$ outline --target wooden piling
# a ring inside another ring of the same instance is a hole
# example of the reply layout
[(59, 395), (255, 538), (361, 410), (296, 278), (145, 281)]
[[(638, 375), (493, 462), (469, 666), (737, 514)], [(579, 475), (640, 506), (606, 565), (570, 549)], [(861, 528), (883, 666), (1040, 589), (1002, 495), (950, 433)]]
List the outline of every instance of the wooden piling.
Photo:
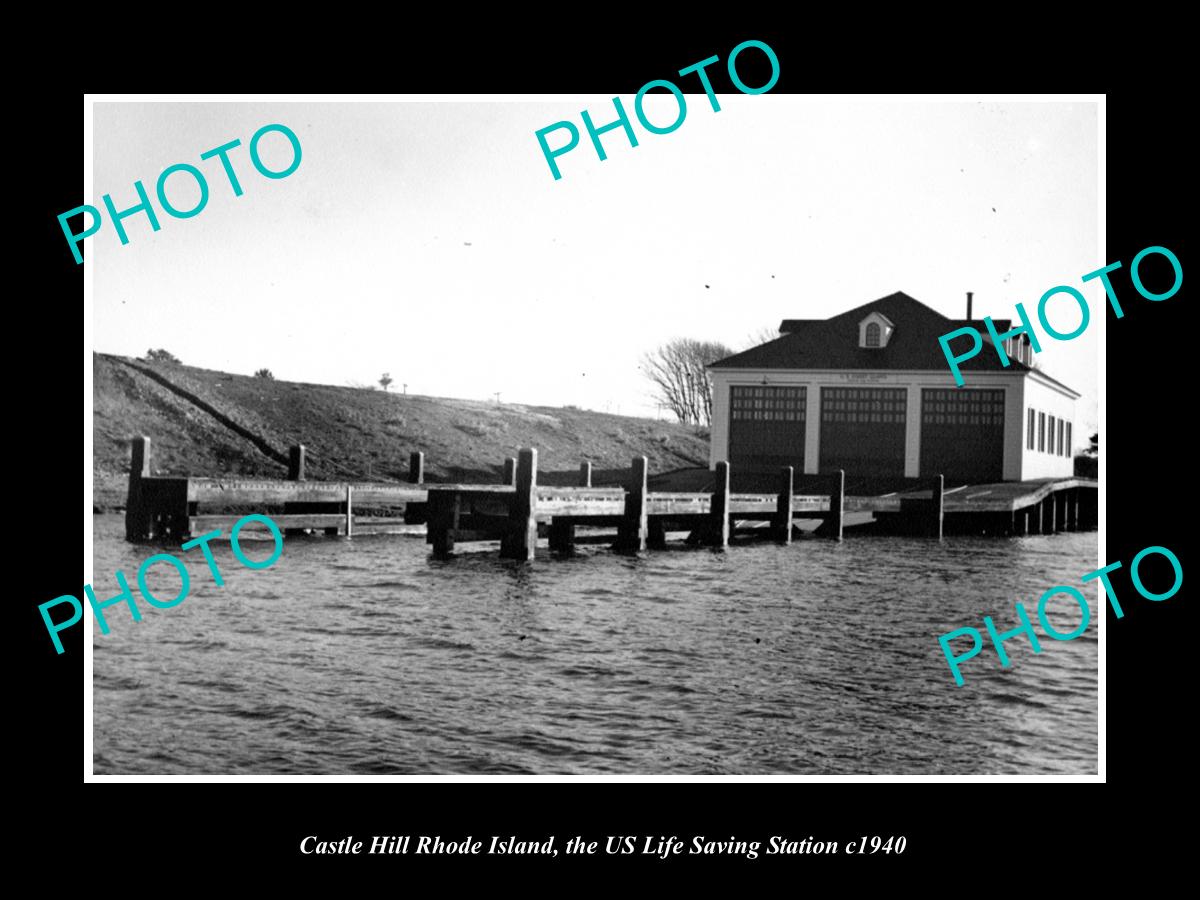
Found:
[(514, 486), (516, 485), (516, 480), (517, 458), (510, 458), (506, 459), (504, 464), (503, 483)]
[(711, 519), (708, 531), (708, 543), (712, 546), (724, 549), (728, 546), (730, 531), (729, 513), (730, 483), (730, 467), (728, 461), (721, 461), (716, 465), (716, 481), (711, 502)]
[(939, 474), (934, 477), (931, 489), (931, 517), (930, 530), (931, 536), (940, 541), (943, 537), (944, 515), (944, 474)]
[(1043, 500), (1041, 504), (1042, 508), (1042, 534), (1053, 534), (1057, 532), (1056, 521), (1056, 510), (1055, 495), (1051, 492)]
[(410, 460), (408, 478), (409, 483), (419, 484), (424, 482), (424, 453), (420, 451), (415, 451), (410, 454)]
[(816, 534), (823, 536), (839, 540), (843, 540), (845, 470), (837, 470), (837, 472), (830, 476), (831, 485), (830, 490), (830, 508)]
[(1012, 512), (1012, 526), (1011, 524), (1012, 533), (1017, 536), (1023, 536), (1027, 534), (1028, 530), (1028, 520), (1029, 518), (1027, 509), (1019, 509)]
[(645, 499), (647, 491), (648, 473), (648, 462), (645, 456), (633, 457), (630, 473), (626, 487), (625, 511), (619, 527), (615, 548), (623, 551), (634, 552), (645, 550), (648, 533), (648, 522)]
[(666, 524), (663, 517), (648, 518), (647, 548), (652, 549), (663, 549), (666, 545)]
[(584, 461), (580, 463), (579, 482), (579, 487), (592, 487), (592, 463), (589, 461)]
[(1065, 530), (1073, 532), (1078, 530), (1079, 488), (1075, 487), (1066, 491)]
[(776, 539), (788, 545), (792, 541), (793, 519), (794, 470), (792, 466), (785, 466), (781, 468), (775, 521), (772, 523)]
[(537, 450), (533, 448), (520, 449), (516, 470), (516, 492), (511, 503), (509, 518), (510, 531), (501, 541), (501, 557), (531, 561), (535, 555), (538, 532), (535, 515), (537, 474)]
[(288, 480), (293, 481), (306, 481), (306, 447), (303, 445), (294, 445), (289, 448)]
[(435, 556), (447, 556), (453, 552), (460, 518), (460, 498), (457, 492), (435, 490), (430, 492), (427, 504), (427, 542), (431, 544)]
[(569, 555), (575, 552), (575, 526), (571, 521), (565, 519), (553, 519), (548, 528), (549, 549), (554, 553)]
[(1064, 532), (1068, 530), (1067, 515), (1067, 491), (1054, 491), (1056, 520), (1057, 526), (1057, 531)]
[(353, 532), (353, 486), (347, 483), (346, 490), (345, 513), (345, 535), (352, 538)]
[(132, 541), (149, 539), (151, 519), (142, 488), (142, 478), (150, 476), (151, 456), (151, 441), (149, 437), (139, 435), (131, 438), (131, 460), (128, 485), (125, 521), (126, 527), (126, 539)]

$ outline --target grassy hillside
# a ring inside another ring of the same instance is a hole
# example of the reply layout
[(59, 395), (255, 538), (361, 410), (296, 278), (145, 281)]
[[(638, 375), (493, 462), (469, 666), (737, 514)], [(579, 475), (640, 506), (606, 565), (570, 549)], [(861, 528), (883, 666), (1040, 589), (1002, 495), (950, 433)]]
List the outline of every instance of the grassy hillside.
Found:
[(143, 362), (104, 354), (94, 354), (94, 505), (101, 510), (123, 505), (129, 457), (128, 437), (140, 433), (151, 437), (154, 474), (285, 476), (287, 447), (298, 442), (308, 447), (307, 476), (314, 480), (358, 479), (405, 480), (410, 450), (425, 451), (427, 481), (497, 481), (504, 460), (525, 445), (539, 450), (539, 479), (545, 483), (565, 483), (582, 460), (591, 460), (596, 470), (628, 468), (631, 456), (646, 455), (652, 473), (707, 465), (708, 439), (687, 426), (579, 410), (400, 395), (381, 391), (267, 380), (171, 364)]

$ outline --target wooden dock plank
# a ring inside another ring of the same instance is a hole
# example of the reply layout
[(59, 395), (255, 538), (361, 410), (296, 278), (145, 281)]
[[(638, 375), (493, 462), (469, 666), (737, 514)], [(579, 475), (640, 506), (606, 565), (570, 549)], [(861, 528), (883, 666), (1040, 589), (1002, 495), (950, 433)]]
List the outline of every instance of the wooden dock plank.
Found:
[(653, 516), (688, 515), (707, 515), (711, 510), (712, 498), (711, 494), (672, 494), (651, 492), (646, 495), (646, 506), (647, 514)]
[(346, 486), (353, 486), (355, 504), (425, 502), (428, 496), (425, 488), (406, 484), (381, 483), (289, 481), (261, 479), (188, 478), (188, 502), (242, 504), (255, 504), (289, 502), (345, 502)]
[(545, 516), (601, 516), (622, 515), (625, 509), (625, 498), (615, 499), (580, 499), (556, 498), (545, 500), (539, 498), (536, 509), (539, 519)]
[[(330, 514), (277, 514), (270, 517), (280, 530), (299, 528), (326, 529), (336, 527), (344, 527), (347, 517), (342, 513)], [(190, 533), (196, 535), (216, 529), (221, 530), (224, 538), (237, 522), (242, 519), (243, 515), (197, 515), (188, 517)], [(270, 533), (265, 525), (253, 521), (245, 525), (244, 530), (252, 533), (257, 532)]]

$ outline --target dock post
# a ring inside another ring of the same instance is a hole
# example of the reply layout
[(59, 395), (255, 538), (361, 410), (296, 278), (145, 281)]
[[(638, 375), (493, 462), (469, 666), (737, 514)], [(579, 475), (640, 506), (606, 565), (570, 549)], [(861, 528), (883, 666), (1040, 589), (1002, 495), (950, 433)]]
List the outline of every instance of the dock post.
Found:
[(303, 445), (293, 445), (289, 449), (288, 481), (306, 481), (306, 447)]
[(131, 438), (131, 461), (129, 475), (125, 520), (126, 530), (126, 539), (130, 541), (145, 540), (151, 538), (151, 512), (148, 508), (142, 488), (141, 479), (151, 475), (151, 441), (149, 437), (140, 435)]
[(709, 528), (709, 545), (724, 549), (728, 546), (730, 534), (729, 509), (730, 487), (730, 467), (727, 461), (717, 462), (715, 483), (710, 510), (711, 520)]
[(1041, 503), (1042, 507), (1042, 526), (1041, 533), (1046, 534), (1053, 534), (1057, 532), (1056, 523), (1056, 506), (1054, 493), (1053, 492), (1044, 497)]
[(634, 552), (645, 550), (648, 533), (648, 522), (645, 498), (647, 492), (648, 472), (648, 461), (646, 456), (632, 458), (630, 477), (627, 484), (624, 516), (618, 528), (618, 536), (614, 547), (619, 550)]
[(666, 525), (664, 517), (655, 517), (653, 518), (648, 518), (648, 524), (647, 547), (651, 549), (663, 549), (666, 545)]
[(1066, 493), (1066, 511), (1065, 530), (1073, 532), (1078, 530), (1079, 488), (1075, 487), (1070, 489)]
[(780, 472), (779, 493), (777, 499), (776, 517), (773, 523), (776, 539), (786, 544), (790, 544), (792, 540), (793, 516), (794, 470), (792, 466), (783, 466)]
[(1017, 536), (1023, 536), (1027, 534), (1028, 528), (1028, 509), (1018, 509), (1011, 512), (1012, 520), (1012, 533)]
[(431, 544), (435, 556), (447, 556), (453, 552), (460, 515), (460, 499), (457, 490), (430, 490), (427, 503), (427, 543)]
[(537, 472), (537, 449), (525, 448), (519, 451), (516, 472), (516, 492), (510, 507), (509, 521), (510, 531), (501, 541), (501, 556), (509, 559), (534, 560), (538, 533), (535, 515)]
[(944, 474), (938, 474), (934, 479), (931, 490), (931, 536), (940, 541), (943, 537), (944, 511)]
[(566, 519), (553, 518), (548, 526), (549, 549), (553, 552), (569, 555), (575, 551), (575, 524)]
[(516, 486), (516, 479), (517, 459), (511, 457), (505, 460), (504, 466), (503, 483), (512, 486)]
[(839, 540), (843, 540), (844, 500), (844, 490), (845, 474), (844, 470), (839, 470), (831, 476), (830, 503), (830, 509), (821, 525), (817, 530), (817, 534)]
[(345, 516), (345, 535), (352, 538), (353, 532), (353, 513), (352, 504), (353, 486), (348, 483), (346, 487)]
[(415, 451), (410, 454), (410, 460), (408, 478), (408, 483), (419, 484), (424, 483), (424, 453), (420, 451)]
[(1055, 510), (1057, 527), (1057, 531), (1064, 532), (1068, 530), (1067, 515), (1067, 491), (1056, 491), (1053, 495), (1055, 499)]
[(592, 463), (589, 461), (584, 461), (580, 463), (579, 482), (579, 486), (588, 488), (592, 487)]

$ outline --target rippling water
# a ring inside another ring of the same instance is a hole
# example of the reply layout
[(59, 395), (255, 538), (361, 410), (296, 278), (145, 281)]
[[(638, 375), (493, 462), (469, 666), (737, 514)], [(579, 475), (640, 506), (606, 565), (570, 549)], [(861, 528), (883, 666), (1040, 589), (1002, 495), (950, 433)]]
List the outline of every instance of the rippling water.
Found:
[[(123, 607), (111, 607), (111, 634), (94, 634), (94, 760), (96, 774), (439, 773), (814, 774), (859, 773), (1095, 773), (1097, 768), (1097, 610), (1091, 589), (1092, 625), (1074, 642), (1045, 641), (1037, 656), (1024, 638), (1008, 642), (1012, 666), (1003, 670), (990, 646), (963, 667), (966, 685), (956, 688), (936, 636), (993, 615), (1002, 630), (1017, 625), (1012, 602), (1022, 598), (1032, 613), (1042, 590), (1096, 568), (1096, 534), (1084, 533), (1019, 539), (947, 538), (942, 544), (898, 537), (733, 546), (727, 553), (679, 547), (631, 559), (586, 546), (574, 560), (539, 558), (531, 565), (500, 561), (494, 551), (433, 562), (423, 540), (405, 537), (286, 538), (282, 558), (270, 569), (254, 572), (235, 563), (227, 543), (213, 546), (227, 585), (215, 587), (198, 552), (186, 553), (194, 592), (176, 609), (145, 609), (143, 622), (133, 624)], [(95, 582), (100, 598), (115, 593), (114, 569), (132, 575), (154, 548), (127, 544), (119, 516), (95, 516)], [(170, 598), (179, 584), (170, 568), (149, 584)], [(1062, 600), (1061, 631), (1079, 621), (1069, 602)]]

